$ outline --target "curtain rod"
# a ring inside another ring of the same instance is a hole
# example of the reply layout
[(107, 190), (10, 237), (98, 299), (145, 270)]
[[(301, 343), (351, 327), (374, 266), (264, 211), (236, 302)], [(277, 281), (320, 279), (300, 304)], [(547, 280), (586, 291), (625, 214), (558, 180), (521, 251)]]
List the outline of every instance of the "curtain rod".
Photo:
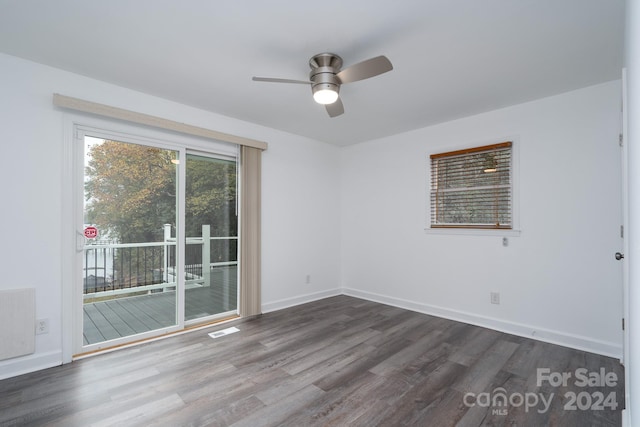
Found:
[(54, 93), (53, 96), (53, 103), (55, 106), (117, 119), (158, 128), (230, 143), (245, 146), (256, 148), (262, 150), (266, 150), (268, 146), (266, 142), (250, 139), (174, 121), (154, 116), (93, 102)]

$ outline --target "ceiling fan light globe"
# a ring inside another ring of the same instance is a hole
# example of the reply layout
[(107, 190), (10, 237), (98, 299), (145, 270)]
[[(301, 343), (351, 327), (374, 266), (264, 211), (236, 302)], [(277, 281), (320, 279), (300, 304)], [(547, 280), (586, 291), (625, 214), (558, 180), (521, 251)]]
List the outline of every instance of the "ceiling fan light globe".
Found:
[(317, 103), (325, 105), (335, 103), (338, 98), (338, 93), (331, 89), (322, 89), (315, 91), (313, 95), (314, 99)]

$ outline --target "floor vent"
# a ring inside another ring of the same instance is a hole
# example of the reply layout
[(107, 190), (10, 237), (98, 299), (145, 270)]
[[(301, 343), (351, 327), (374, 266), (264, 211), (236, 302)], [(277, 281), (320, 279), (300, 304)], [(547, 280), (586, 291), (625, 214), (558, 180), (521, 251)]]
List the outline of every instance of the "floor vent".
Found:
[(239, 331), (239, 329), (235, 327), (231, 327), (226, 329), (214, 332), (207, 334), (213, 339), (228, 335)]

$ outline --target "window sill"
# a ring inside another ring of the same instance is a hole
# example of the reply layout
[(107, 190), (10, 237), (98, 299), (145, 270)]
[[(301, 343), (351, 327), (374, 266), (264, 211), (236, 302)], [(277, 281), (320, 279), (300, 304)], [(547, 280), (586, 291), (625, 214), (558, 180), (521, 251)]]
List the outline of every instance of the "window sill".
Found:
[(488, 236), (518, 237), (520, 236), (521, 231), (516, 229), (484, 229), (462, 228), (425, 228), (425, 234), (444, 235), (465, 235)]

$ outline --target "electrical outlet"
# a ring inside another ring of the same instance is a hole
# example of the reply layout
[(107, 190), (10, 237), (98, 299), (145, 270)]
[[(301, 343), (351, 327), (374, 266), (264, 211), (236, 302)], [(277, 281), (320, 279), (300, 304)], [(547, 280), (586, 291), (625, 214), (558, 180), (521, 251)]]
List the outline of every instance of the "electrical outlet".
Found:
[(47, 334), (49, 333), (49, 320), (47, 319), (38, 319), (36, 322), (36, 335)]
[(500, 304), (500, 294), (496, 292), (491, 292), (490, 295), (490, 299), (492, 304)]
[(310, 275), (306, 275), (306, 284), (310, 284), (311, 282), (311, 277)]

